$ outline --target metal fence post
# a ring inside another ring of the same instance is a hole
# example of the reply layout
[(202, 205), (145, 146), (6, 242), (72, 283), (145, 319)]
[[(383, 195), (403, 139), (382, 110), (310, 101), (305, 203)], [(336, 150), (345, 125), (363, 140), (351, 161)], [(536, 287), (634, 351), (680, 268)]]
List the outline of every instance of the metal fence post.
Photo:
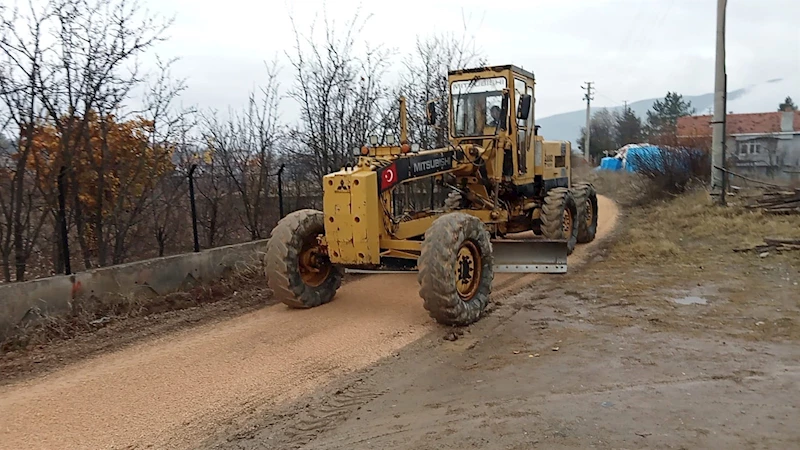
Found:
[(194, 180), (193, 176), (197, 166), (195, 163), (190, 168), (188, 176), (189, 178), (189, 189), (191, 209), (192, 222), (193, 230), (194, 252), (199, 252), (200, 248), (198, 235), (196, 206), (194, 190)]
[(65, 186), (66, 170), (67, 170), (65, 166), (61, 166), (57, 180), (58, 192), (58, 201), (59, 205), (58, 216), (60, 233), (62, 254), (64, 265), (64, 275), (71, 275), (70, 253), (68, 242), (68, 236), (66, 218), (65, 196), (66, 192)]
[(278, 186), (279, 208), (280, 218), (281, 220), (284, 216), (283, 191), (282, 186), (282, 174), (285, 168), (285, 164), (281, 164), (281, 165), (277, 173), (278, 179)]

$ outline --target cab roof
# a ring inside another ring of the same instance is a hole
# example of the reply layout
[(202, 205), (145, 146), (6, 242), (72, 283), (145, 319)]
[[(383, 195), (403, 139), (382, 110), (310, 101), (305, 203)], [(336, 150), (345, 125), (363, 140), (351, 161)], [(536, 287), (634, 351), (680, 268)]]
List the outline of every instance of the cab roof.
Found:
[(511, 71), (521, 75), (535, 79), (535, 77), (533, 73), (514, 65), (499, 65), (495, 66), (486, 66), (464, 69), (452, 70), (448, 72), (448, 75), (457, 75), (490, 71), (496, 71), (498, 72), (508, 70), (510, 69)]

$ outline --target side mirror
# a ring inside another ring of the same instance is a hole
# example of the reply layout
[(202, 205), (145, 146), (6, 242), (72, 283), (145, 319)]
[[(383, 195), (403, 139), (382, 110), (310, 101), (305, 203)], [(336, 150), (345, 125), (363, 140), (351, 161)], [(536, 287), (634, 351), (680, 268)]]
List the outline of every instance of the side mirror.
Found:
[(437, 119), (436, 114), (436, 105), (434, 101), (429, 101), (426, 105), (426, 114), (427, 124), (432, 126), (436, 124)]
[(532, 96), (527, 94), (525, 94), (520, 97), (520, 101), (518, 107), (517, 115), (517, 119), (525, 121), (528, 120), (531, 108), (531, 104)]

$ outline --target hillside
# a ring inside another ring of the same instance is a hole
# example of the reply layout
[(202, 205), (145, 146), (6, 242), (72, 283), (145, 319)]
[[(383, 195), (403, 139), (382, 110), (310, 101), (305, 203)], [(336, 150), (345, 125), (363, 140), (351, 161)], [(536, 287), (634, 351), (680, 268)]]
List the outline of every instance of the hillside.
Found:
[[(779, 103), (788, 95), (800, 101), (800, 79), (776, 78), (762, 83), (731, 91), (728, 95), (728, 111), (736, 113), (775, 111)], [(576, 140), (585, 121), (585, 109), (544, 117), (537, 120), (537, 124), (541, 126), (541, 131), (548, 139), (563, 140), (569, 140), (576, 146)], [(692, 103), (698, 114), (707, 114), (713, 110), (713, 93), (690, 96), (685, 94), (684, 98)], [(658, 98), (653, 98), (633, 102), (629, 104), (635, 113), (644, 120), (647, 112)], [(611, 111), (622, 111), (623, 105), (609, 107), (605, 106), (593, 107), (593, 112), (605, 107)]]

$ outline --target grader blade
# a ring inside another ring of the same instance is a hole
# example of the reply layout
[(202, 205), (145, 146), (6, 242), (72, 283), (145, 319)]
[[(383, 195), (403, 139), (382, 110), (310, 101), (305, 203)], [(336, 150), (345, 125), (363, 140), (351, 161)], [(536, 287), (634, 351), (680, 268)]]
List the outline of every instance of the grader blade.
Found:
[(567, 273), (567, 245), (565, 241), (557, 240), (533, 239), (492, 239), (495, 273)]
[(344, 272), (351, 274), (401, 274), (415, 273), (419, 272), (415, 269), (395, 269), (391, 268), (379, 267), (380, 268), (368, 269), (346, 268)]
[[(492, 243), (495, 273), (567, 273), (567, 246), (565, 241), (540, 239), (492, 239)], [(386, 264), (380, 267), (365, 269), (349, 268), (345, 269), (347, 273), (358, 274), (375, 274), (379, 273), (388, 274), (417, 273), (415, 265), (411, 264), (400, 265), (396, 264)]]

